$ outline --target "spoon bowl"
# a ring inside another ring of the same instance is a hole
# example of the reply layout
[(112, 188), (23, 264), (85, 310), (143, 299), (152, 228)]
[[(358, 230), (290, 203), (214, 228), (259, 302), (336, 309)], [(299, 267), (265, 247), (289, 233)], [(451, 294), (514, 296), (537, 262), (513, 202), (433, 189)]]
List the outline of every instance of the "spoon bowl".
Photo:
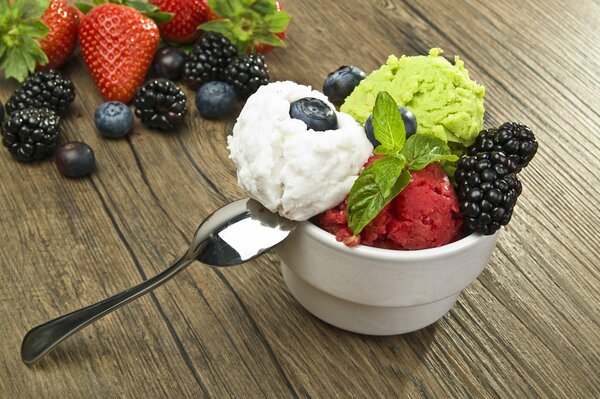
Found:
[(297, 222), (286, 219), (268, 210), (255, 200), (246, 198), (231, 203), (219, 209), (207, 217), (198, 228), (188, 251), (164, 271), (134, 287), (101, 301), (52, 320), (33, 328), (25, 335), (21, 347), (21, 356), (24, 363), (30, 365), (38, 361), (65, 339), (86, 326), (133, 300), (153, 290), (163, 284), (196, 260), (211, 266), (233, 266), (252, 260), (273, 248), (287, 237), (295, 229)]

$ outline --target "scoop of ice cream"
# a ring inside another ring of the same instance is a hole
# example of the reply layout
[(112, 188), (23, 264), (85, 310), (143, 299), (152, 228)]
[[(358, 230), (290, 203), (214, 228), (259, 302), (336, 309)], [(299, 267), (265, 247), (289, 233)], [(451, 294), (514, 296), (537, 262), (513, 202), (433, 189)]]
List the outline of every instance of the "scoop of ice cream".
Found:
[(306, 220), (338, 204), (348, 194), (362, 167), (369, 157), (373, 149), (362, 127), (348, 114), (337, 112), (338, 128), (333, 130), (318, 131), (310, 130), (302, 120), (290, 118), (290, 103), (306, 97), (318, 98), (335, 109), (323, 94), (308, 87), (287, 81), (273, 83), (263, 86), (248, 99), (234, 127), (232, 135), (227, 138), (231, 158), (237, 166), (238, 183), (252, 197), (259, 201), (268, 209), (292, 220)]
[(462, 60), (456, 57), (454, 66), (440, 55), (441, 50), (435, 48), (430, 51), (428, 56), (403, 56), (399, 59), (392, 55), (381, 68), (373, 72), (365, 79), (359, 85), (345, 101), (340, 110), (348, 113), (363, 125), (373, 110), (377, 94), (381, 91), (388, 91), (398, 104), (407, 108), (414, 113), (417, 120), (417, 134), (429, 134), (451, 143), (459, 143), (464, 146), (470, 146), (475, 140), (483, 125), (485, 88), (471, 80)]
[(352, 246), (361, 244), (390, 249), (422, 249), (436, 247), (447, 244), (460, 238), (462, 222), (457, 196), (447, 176), (439, 164), (435, 163), (429, 165), (421, 171), (411, 171), (412, 179), (408, 186), (383, 209), (378, 216), (365, 227), (358, 237), (354, 237), (346, 222), (346, 206), (345, 202), (317, 217), (316, 222), (322, 228), (336, 235), (336, 239)]

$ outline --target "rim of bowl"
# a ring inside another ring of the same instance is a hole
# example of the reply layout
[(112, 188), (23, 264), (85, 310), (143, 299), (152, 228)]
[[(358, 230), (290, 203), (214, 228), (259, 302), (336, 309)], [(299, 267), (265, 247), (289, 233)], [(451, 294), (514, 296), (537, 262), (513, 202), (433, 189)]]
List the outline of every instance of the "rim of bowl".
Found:
[(448, 256), (450, 254), (465, 251), (486, 241), (492, 239), (496, 239), (499, 231), (492, 235), (483, 235), (479, 233), (473, 233), (454, 242), (438, 247), (426, 249), (414, 250), (395, 250), (373, 247), (365, 245), (359, 245), (355, 247), (350, 247), (342, 243), (337, 241), (334, 235), (322, 229), (310, 221), (305, 221), (302, 225), (307, 234), (313, 238), (338, 251), (355, 256), (388, 260), (393, 260), (400, 259), (404, 260), (429, 259)]

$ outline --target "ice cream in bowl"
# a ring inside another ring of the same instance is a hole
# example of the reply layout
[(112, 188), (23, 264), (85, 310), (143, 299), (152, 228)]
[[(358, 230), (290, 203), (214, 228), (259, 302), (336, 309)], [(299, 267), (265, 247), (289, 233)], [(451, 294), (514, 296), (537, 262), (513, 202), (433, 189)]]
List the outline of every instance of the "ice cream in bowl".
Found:
[[(239, 184), (248, 194), (273, 212), (302, 223), (277, 249), (281, 262), (282, 275), (292, 295), (310, 312), (323, 321), (346, 330), (369, 335), (390, 335), (410, 332), (434, 323), (450, 310), (463, 290), (483, 271), (495, 246), (500, 227), (509, 223), (521, 186), (516, 174), (531, 160), (537, 149), (535, 138), (525, 125), (506, 123), (496, 128), (483, 130), (484, 87), (471, 80), (460, 58), (453, 63), (440, 56), (441, 50), (433, 49), (428, 55), (396, 58), (392, 55), (384, 66), (367, 76), (355, 67), (342, 67), (327, 77), (323, 93), (293, 82), (276, 82), (262, 87), (248, 99), (228, 140), (231, 158), (236, 166)], [(339, 112), (332, 102), (341, 105)]]

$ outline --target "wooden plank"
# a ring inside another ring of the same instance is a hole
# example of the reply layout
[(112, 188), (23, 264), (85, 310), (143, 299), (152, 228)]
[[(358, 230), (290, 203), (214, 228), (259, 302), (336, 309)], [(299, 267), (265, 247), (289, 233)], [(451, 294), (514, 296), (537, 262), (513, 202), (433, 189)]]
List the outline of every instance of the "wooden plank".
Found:
[[(511, 224), (503, 233), (486, 271), (464, 293), (449, 314), (432, 327), (397, 337), (366, 337), (336, 329), (314, 318), (290, 296), (281, 278), (276, 255), (271, 254), (243, 266), (218, 270), (196, 264), (165, 286), (73, 336), (39, 364), (29, 369), (20, 362), (18, 349), (23, 334), (34, 325), (124, 289), (160, 271), (185, 250), (199, 222), (215, 208), (242, 196), (225, 145), (235, 119), (219, 122), (204, 120), (193, 107), (193, 93), (186, 89), (191, 111), (185, 128), (173, 135), (150, 131), (136, 121), (135, 133), (126, 140), (104, 140), (94, 130), (92, 116), (101, 99), (81, 61), (73, 60), (65, 71), (75, 82), (78, 98), (64, 122), (64, 140), (84, 140), (94, 148), (99, 166), (92, 178), (72, 181), (62, 178), (50, 162), (27, 166), (13, 161), (5, 150), (0, 151), (0, 312), (4, 320), (0, 329), (0, 397), (218, 397), (407, 397), (411, 398), (460, 397), (588, 398), (600, 394), (599, 269), (600, 118), (598, 2), (584, 0), (574, 3), (563, 0), (490, 2), (475, 0), (344, 2), (323, 1), (316, 4), (289, 0), (284, 5), (294, 16), (287, 47), (266, 57), (274, 80), (290, 79), (319, 88), (326, 73), (343, 64), (354, 64), (368, 71), (377, 68), (389, 54), (425, 54), (431, 46), (444, 48), (446, 56), (461, 55), (474, 78), (486, 86), (486, 126), (514, 119), (531, 125), (540, 140), (540, 151), (531, 167), (522, 173), (524, 191)], [(0, 100), (5, 101), (17, 85), (0, 79)]]

